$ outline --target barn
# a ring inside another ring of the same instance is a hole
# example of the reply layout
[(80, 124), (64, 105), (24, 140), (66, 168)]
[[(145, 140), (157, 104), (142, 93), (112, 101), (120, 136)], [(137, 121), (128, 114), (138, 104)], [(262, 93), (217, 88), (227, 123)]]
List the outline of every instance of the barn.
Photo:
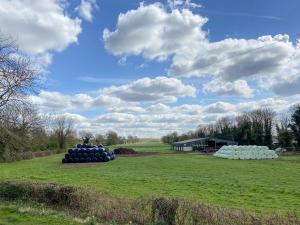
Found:
[(197, 139), (192, 139), (176, 142), (175, 141), (172, 145), (172, 149), (174, 150), (181, 151), (196, 151), (211, 152), (216, 151), (220, 148), (225, 145), (238, 145), (238, 143), (234, 141), (216, 138), (195, 138)]

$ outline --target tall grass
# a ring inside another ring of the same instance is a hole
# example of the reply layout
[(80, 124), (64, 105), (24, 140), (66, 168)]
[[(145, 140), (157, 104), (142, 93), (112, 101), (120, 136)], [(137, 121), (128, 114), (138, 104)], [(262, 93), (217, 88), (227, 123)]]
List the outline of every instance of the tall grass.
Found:
[(86, 189), (54, 184), (39, 183), (15, 181), (2, 181), (0, 184), (0, 199), (8, 201), (14, 201), (16, 200), (38, 202), (54, 209), (62, 209), (77, 216), (93, 216), (102, 224), (116, 224), (159, 225), (299, 225), (300, 221), (297, 215), (292, 214), (286, 215), (268, 215), (264, 216), (246, 212), (242, 210), (225, 208), (206, 205), (196, 202), (162, 197), (153, 199), (145, 199), (131, 200), (112, 197), (105, 194), (100, 194)]

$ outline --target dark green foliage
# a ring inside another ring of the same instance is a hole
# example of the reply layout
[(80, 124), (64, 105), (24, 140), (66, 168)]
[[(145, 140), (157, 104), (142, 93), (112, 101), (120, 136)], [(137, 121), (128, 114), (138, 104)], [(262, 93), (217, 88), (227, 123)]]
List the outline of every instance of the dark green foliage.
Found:
[(227, 118), (225, 117), (218, 120), (213, 124), (203, 126), (199, 126), (195, 132), (190, 131), (190, 132), (179, 135), (175, 132), (169, 134), (161, 138), (162, 142), (170, 144), (174, 142), (195, 138), (211, 137), (230, 140), (236, 141), (240, 145), (263, 145), (271, 147), (273, 142), (272, 137), (272, 130), (274, 126), (273, 120), (275, 115), (271, 109), (265, 108), (254, 110), (240, 115), (234, 118)]
[(294, 137), (297, 142), (299, 148), (300, 144), (300, 105), (296, 105), (293, 110), (293, 112), (291, 118), (291, 122), (290, 127), (292, 131)]
[(0, 189), (0, 199), (8, 200), (12, 200), (21, 199), (25, 198), (27, 191), (27, 189), (25, 185), (17, 182), (1, 182)]

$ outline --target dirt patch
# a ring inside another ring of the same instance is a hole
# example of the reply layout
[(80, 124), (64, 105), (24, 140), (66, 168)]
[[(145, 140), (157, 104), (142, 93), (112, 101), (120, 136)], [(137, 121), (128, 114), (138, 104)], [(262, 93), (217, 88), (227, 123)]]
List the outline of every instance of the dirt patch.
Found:
[(114, 150), (113, 152), (117, 155), (127, 155), (138, 154), (138, 152), (137, 152), (133, 149), (121, 147), (119, 148), (114, 149)]

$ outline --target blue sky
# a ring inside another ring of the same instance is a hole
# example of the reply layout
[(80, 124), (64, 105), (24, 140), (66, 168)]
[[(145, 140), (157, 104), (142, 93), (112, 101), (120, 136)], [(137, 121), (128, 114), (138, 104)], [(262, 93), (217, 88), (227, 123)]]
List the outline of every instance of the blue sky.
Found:
[(269, 107), (281, 113), (300, 100), (300, 46), (298, 42), (300, 35), (299, 26), (300, 16), (298, 12), (300, 1), (291, 0), (286, 3), (279, 0), (229, 0), (225, 1), (209, 0), (196, 1), (177, 0), (154, 1), (78, 0), (74, 1), (56, 0), (35, 1), (31, 0), (2, 0), (0, 4), (0, 20), (1, 34), (14, 37), (21, 50), (30, 56), (41, 68), (46, 80), (40, 93), (29, 97), (43, 115), (48, 113), (68, 116), (74, 120), (77, 129), (101, 133), (111, 130), (119, 131), (123, 135), (133, 134), (143, 137), (158, 137), (174, 130), (181, 132), (195, 129), (198, 125), (213, 122), (223, 116), (235, 116), (242, 112), (260, 107)]

